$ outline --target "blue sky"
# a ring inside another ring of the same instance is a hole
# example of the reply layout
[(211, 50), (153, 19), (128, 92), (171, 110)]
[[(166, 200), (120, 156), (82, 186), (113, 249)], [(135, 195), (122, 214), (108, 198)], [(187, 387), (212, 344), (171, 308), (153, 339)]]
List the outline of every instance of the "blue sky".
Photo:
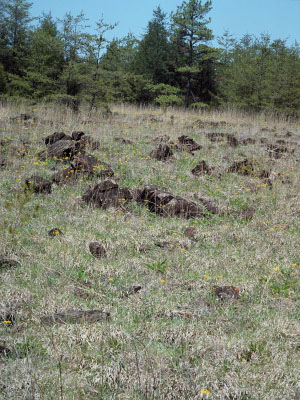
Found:
[[(296, 40), (300, 43), (300, 0), (213, 0), (213, 8), (209, 15), (212, 20), (210, 26), (215, 36), (221, 36), (227, 30), (238, 38), (247, 33), (252, 34), (269, 33), (273, 39), (287, 39), (290, 45)], [(130, 32), (140, 38), (148, 22), (152, 17), (152, 10), (160, 5), (163, 10), (168, 13), (175, 10), (183, 1), (180, 0), (66, 0), (33, 0), (32, 15), (37, 16), (50, 11), (54, 17), (62, 18), (67, 11), (75, 15), (83, 11), (92, 24), (103, 15), (105, 22), (110, 23), (119, 22), (117, 26), (111, 36), (122, 37)]]

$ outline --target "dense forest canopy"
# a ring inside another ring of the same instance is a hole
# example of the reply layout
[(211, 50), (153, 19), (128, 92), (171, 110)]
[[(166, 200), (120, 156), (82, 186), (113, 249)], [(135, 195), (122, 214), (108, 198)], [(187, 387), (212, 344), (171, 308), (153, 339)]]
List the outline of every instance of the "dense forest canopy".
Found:
[(107, 33), (115, 28), (116, 24), (109, 24), (101, 17), (93, 31), (83, 13), (75, 16), (68, 13), (61, 19), (55, 20), (50, 14), (34, 17), (30, 13), (32, 3), (22, 0), (0, 0), (0, 98), (21, 97), (35, 100), (58, 101), (76, 105), (84, 101), (91, 110), (99, 104), (106, 104), (114, 102), (128, 102), (142, 104), (173, 105), (196, 108), (219, 107), (233, 107), (251, 111), (285, 112), (290, 115), (300, 115), (300, 49), (297, 43), (289, 47), (285, 40), (273, 40), (266, 34), (256, 37), (248, 34), (237, 40), (227, 32), (219, 38), (217, 47), (212, 45), (213, 33), (209, 26), (209, 14), (213, 6), (212, 1), (186, 0), (168, 16), (160, 7), (155, 9), (142, 38), (138, 39), (131, 34), (121, 38), (107, 39)]

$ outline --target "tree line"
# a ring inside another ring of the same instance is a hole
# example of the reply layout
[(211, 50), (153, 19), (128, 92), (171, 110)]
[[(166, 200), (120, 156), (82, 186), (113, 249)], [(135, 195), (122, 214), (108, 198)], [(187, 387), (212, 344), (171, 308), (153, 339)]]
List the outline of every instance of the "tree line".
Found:
[(93, 30), (83, 12), (75, 16), (68, 12), (62, 19), (55, 19), (48, 13), (36, 18), (31, 15), (32, 4), (24, 0), (0, 0), (0, 97), (21, 97), (35, 100), (60, 101), (77, 107), (80, 101), (86, 103), (91, 110), (97, 106), (114, 102), (127, 102), (139, 104), (155, 104), (165, 107), (172, 105), (197, 108), (233, 107), (251, 111), (285, 112), (290, 115), (300, 115), (300, 50), (297, 43), (291, 46), (283, 39), (272, 40), (267, 34), (259, 36), (247, 35), (238, 40), (227, 32), (217, 40), (218, 45), (212, 45), (213, 33), (209, 26), (212, 1), (185, 0), (168, 16), (159, 6), (155, 9), (142, 37), (138, 39), (132, 34), (108, 40), (107, 35), (117, 24), (108, 24), (100, 17)]

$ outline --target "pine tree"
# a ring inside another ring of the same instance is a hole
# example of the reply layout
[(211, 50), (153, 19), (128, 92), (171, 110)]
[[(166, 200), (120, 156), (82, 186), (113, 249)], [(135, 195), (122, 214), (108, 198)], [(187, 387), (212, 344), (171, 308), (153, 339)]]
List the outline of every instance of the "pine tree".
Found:
[(170, 53), (169, 34), (166, 27), (166, 15), (159, 7), (153, 11), (153, 19), (148, 24), (145, 34), (139, 44), (134, 63), (134, 69), (136, 73), (144, 75), (154, 83), (168, 83), (170, 78), (169, 77), (168, 65), (170, 60)]
[(212, 0), (206, 1), (203, 5), (201, 0), (189, 0), (183, 2), (172, 15), (172, 39), (177, 55), (177, 70), (185, 81), (185, 107), (189, 106), (192, 95), (195, 98), (193, 94), (193, 80), (194, 86), (198, 86), (204, 76), (207, 80), (206, 85), (211, 85), (210, 72), (210, 65), (215, 56), (214, 52), (206, 45), (213, 37), (212, 32), (207, 26), (211, 19), (205, 19), (206, 14), (212, 9)]
[(30, 55), (28, 64), (28, 68), (26, 72), (26, 77), (32, 88), (34, 96), (39, 98), (54, 93), (57, 89), (58, 83), (58, 79), (62, 72), (64, 67), (63, 43), (60, 37), (56, 22), (55, 22), (50, 13), (41, 17), (39, 25), (32, 33), (30, 37)]
[(23, 0), (1, 0), (0, 5), (0, 61), (3, 65), (6, 71), (14, 74), (21, 75), (24, 73), (29, 50), (30, 22), (34, 19), (30, 17), (30, 9), (33, 4)]

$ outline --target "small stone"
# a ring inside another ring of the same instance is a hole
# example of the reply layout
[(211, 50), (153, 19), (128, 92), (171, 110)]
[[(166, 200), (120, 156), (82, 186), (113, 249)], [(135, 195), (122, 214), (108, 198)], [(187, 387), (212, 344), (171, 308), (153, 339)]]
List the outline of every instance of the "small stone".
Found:
[(4, 345), (0, 344), (0, 357), (8, 357), (12, 354), (11, 350)]
[(123, 290), (121, 294), (121, 297), (127, 297), (131, 295), (139, 292), (142, 288), (142, 286), (132, 286), (128, 288)]
[(89, 245), (89, 249), (92, 255), (96, 258), (102, 258), (106, 256), (106, 251), (104, 247), (101, 243), (95, 242), (91, 242)]
[(20, 265), (21, 264), (17, 261), (6, 257), (2, 255), (0, 255), (0, 270), (3, 269), (7, 268), (16, 267)]
[(191, 171), (193, 175), (199, 176), (206, 175), (210, 175), (212, 171), (212, 170), (207, 164), (204, 160), (201, 160)]
[(81, 140), (85, 134), (83, 131), (74, 131), (71, 136), (72, 140), (77, 141)]
[(247, 159), (245, 159), (241, 161), (236, 161), (228, 168), (228, 172), (233, 172), (237, 173), (241, 175), (250, 175), (252, 174), (254, 170), (253, 163)]
[(232, 286), (214, 286), (213, 288), (217, 297), (221, 299), (223, 301), (236, 301), (238, 298), (239, 300), (239, 288)]
[(43, 193), (51, 194), (51, 190), (52, 182), (39, 176), (33, 176), (25, 180), (25, 191), (31, 191), (38, 194)]
[(187, 227), (184, 231), (184, 236), (188, 237), (190, 240), (195, 241), (196, 239), (196, 235), (197, 231), (195, 227)]

